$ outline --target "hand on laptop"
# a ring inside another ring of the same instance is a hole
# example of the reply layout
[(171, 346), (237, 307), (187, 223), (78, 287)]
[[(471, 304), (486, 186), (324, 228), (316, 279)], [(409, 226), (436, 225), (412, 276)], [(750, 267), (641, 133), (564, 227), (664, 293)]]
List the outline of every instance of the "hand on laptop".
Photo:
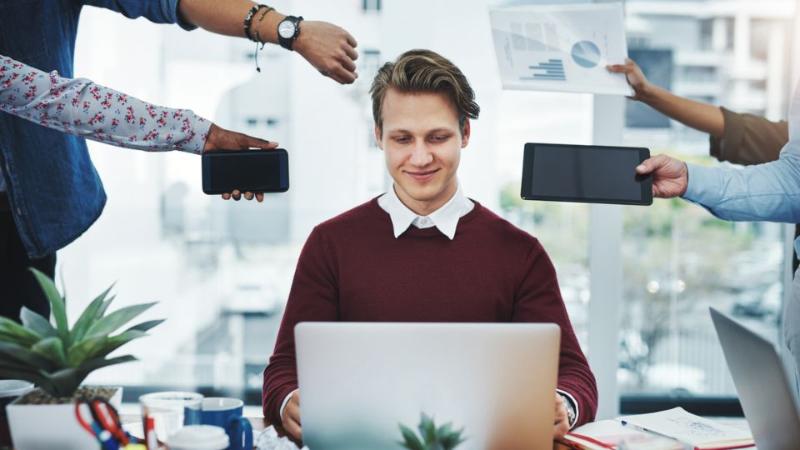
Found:
[(640, 175), (653, 174), (653, 197), (669, 198), (681, 196), (686, 192), (688, 185), (688, 169), (686, 163), (671, 157), (661, 154), (652, 157), (642, 162), (636, 169), (636, 173)]
[(300, 394), (298, 389), (291, 394), (291, 397), (286, 406), (281, 417), (282, 424), (285, 431), (290, 437), (298, 441), (302, 441), (302, 430), (300, 420)]
[(555, 395), (555, 408), (554, 431), (553, 435), (554, 439), (562, 438), (566, 434), (569, 432), (569, 422), (567, 410), (562, 396), (557, 393)]

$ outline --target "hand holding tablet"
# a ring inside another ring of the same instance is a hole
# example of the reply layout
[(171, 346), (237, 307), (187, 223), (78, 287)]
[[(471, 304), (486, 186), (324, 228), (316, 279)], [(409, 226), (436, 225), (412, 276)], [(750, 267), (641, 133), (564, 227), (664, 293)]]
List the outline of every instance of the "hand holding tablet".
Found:
[(538, 143), (526, 143), (524, 151), (523, 171), (521, 197), (527, 200), (537, 200), (634, 205), (652, 205), (652, 176), (637, 175), (636, 167), (649, 158), (650, 152), (645, 148), (574, 145)]

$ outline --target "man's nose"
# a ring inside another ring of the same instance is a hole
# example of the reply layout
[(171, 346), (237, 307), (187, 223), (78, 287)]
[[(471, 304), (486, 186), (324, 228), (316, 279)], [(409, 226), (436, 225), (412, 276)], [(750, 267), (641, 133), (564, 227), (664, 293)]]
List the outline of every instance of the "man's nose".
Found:
[(409, 161), (412, 165), (419, 166), (425, 166), (429, 164), (433, 161), (433, 155), (428, 148), (424, 141), (420, 141), (414, 146), (411, 157)]

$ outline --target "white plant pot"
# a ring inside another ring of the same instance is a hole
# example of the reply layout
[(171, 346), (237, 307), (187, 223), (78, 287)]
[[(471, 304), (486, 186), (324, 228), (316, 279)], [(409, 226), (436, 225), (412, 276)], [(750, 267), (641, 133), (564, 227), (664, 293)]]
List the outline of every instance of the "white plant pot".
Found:
[[(56, 405), (36, 405), (18, 404), (19, 398), (6, 407), (13, 448), (17, 450), (91, 450), (99, 448), (100, 442), (77, 422), (73, 403)], [(122, 397), (122, 389), (120, 386), (109, 401), (115, 408), (119, 409)]]

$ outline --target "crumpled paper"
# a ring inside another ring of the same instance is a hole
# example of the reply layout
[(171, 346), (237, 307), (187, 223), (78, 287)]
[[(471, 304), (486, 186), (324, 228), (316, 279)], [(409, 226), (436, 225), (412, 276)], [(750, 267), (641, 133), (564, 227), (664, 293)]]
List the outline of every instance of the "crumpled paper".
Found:
[[(278, 436), (273, 426), (270, 426), (262, 431), (255, 439), (255, 447), (259, 450), (298, 450), (297, 445), (287, 438)], [(304, 446), (302, 450), (309, 450), (307, 446)]]

